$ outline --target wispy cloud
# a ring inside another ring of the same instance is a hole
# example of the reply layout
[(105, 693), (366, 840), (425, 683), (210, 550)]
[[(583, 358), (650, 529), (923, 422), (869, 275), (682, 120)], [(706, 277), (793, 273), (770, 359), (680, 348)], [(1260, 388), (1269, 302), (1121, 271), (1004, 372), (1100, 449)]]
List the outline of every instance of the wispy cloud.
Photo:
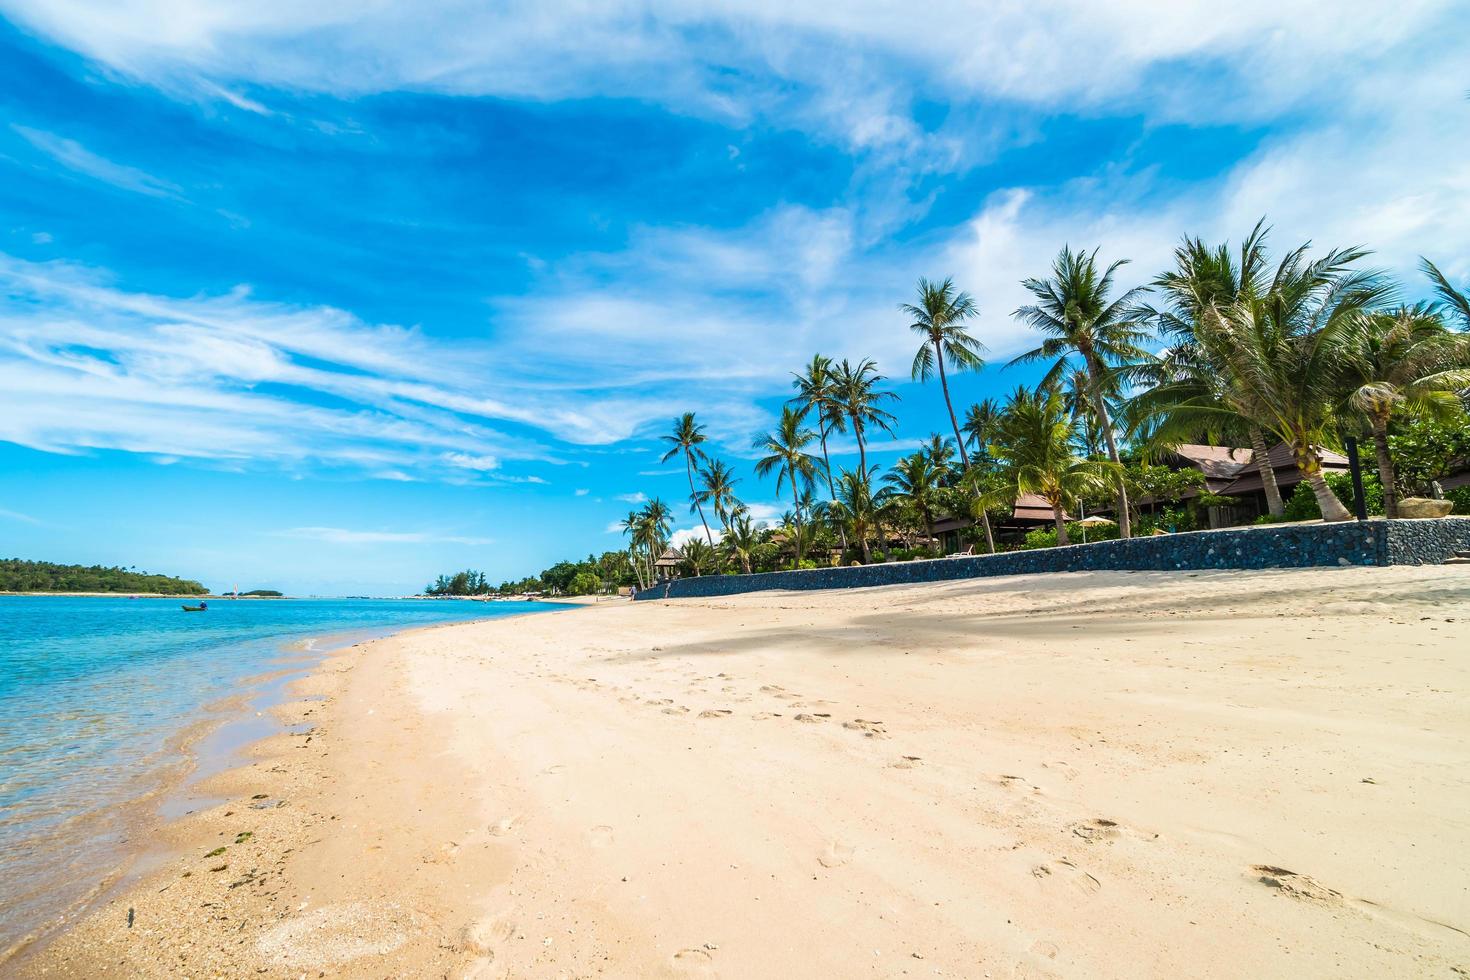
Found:
[(643, 491), (628, 493), (616, 495), (614, 499), (623, 502), (636, 505), (647, 502), (649, 498)]
[(3, 508), (0, 508), (0, 517), (5, 519), (33, 525), (39, 525), (42, 523), (39, 519), (23, 513)]
[(182, 198), (182, 189), (173, 184), (155, 177), (141, 170), (111, 161), (89, 150), (75, 140), (13, 123), (10, 128), (35, 147), (68, 169), (125, 190), (154, 197)]
[(495, 543), (493, 538), (439, 534), (424, 532), (357, 530), (329, 527), (298, 527), (275, 532), (279, 536), (343, 545), (398, 544), (418, 544), (441, 543), (480, 546)]

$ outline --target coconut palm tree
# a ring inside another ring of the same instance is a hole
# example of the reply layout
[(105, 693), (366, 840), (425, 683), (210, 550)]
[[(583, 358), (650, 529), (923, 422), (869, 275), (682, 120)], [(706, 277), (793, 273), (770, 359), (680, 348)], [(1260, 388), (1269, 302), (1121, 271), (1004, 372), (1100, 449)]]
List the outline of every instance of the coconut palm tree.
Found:
[[(1157, 357), (1141, 363), (1130, 377), (1148, 387), (1124, 407), (1133, 434), (1147, 432), (1146, 441), (1157, 447), (1173, 448), (1182, 442), (1202, 439), (1234, 445), (1243, 440), (1250, 445), (1254, 464), (1261, 476), (1269, 513), (1278, 518), (1284, 514), (1284, 504), (1271, 463), (1264, 428), (1247, 414), (1250, 392), (1234, 390), (1238, 380), (1223, 365), (1209, 362), (1195, 335), (1200, 318), (1218, 308), (1243, 301), (1269, 289), (1271, 281), (1265, 242), (1269, 230), (1262, 219), (1242, 242), (1237, 256), (1226, 243), (1211, 247), (1198, 238), (1186, 238), (1175, 250), (1175, 268), (1157, 277), (1152, 285), (1168, 302), (1160, 308), (1140, 306), (1139, 315), (1154, 323), (1169, 346)], [(1209, 411), (1173, 411), (1170, 403), (1186, 403)]]
[(698, 498), (694, 482), (694, 473), (697, 463), (704, 460), (706, 456), (699, 446), (707, 440), (703, 426), (695, 422), (695, 413), (688, 412), (677, 418), (672, 434), (661, 437), (664, 442), (672, 445), (660, 461), (665, 463), (676, 456), (682, 455), (686, 464), (686, 474), (689, 484), (692, 509), (698, 513), (705, 532), (707, 544), (713, 549), (713, 539)]
[[(1080, 359), (1090, 381), (1094, 413), (1107, 445), (1109, 460), (1120, 467), (1117, 440), (1106, 403), (1110, 370), (1142, 359), (1146, 354), (1141, 345), (1149, 335), (1137, 326), (1131, 312), (1143, 290), (1131, 289), (1113, 298), (1114, 274), (1127, 260), (1116, 261), (1100, 272), (1096, 260), (1097, 252), (1074, 252), (1065, 246), (1054, 261), (1051, 278), (1024, 280), (1023, 285), (1035, 298), (1037, 303), (1019, 308), (1015, 315), (1047, 337), (1039, 347), (1015, 358), (1011, 364), (1052, 361), (1042, 387), (1056, 387), (1075, 356)], [(1121, 538), (1131, 536), (1127, 491), (1119, 468), (1117, 479), (1117, 516)]]
[(711, 505), (724, 531), (728, 532), (730, 516), (741, 505), (734, 492), (734, 487), (739, 481), (729, 467), (720, 460), (712, 459), (699, 471), (701, 481), (694, 498), (697, 503)]
[(706, 543), (696, 538), (692, 538), (684, 544), (680, 550), (683, 567), (691, 573), (693, 577), (698, 577), (706, 571), (713, 568), (716, 560), (716, 550)]
[(940, 503), (939, 494), (942, 487), (940, 472), (927, 453), (921, 451), (901, 458), (884, 478), (886, 494), (903, 500), (918, 516), (924, 527), (927, 540), (933, 540), (934, 513)]
[(793, 387), (797, 393), (789, 402), (796, 406), (803, 421), (811, 414), (815, 414), (823, 461), (823, 471), (830, 495), (835, 494), (827, 440), (832, 432), (846, 432), (846, 417), (839, 402), (837, 388), (838, 378), (830, 358), (817, 354), (801, 373), (793, 373)]
[(910, 329), (921, 336), (922, 342), (914, 357), (910, 373), (913, 380), (927, 383), (937, 370), (946, 407), (964, 468), (968, 468), (969, 463), (947, 383), (946, 359), (955, 371), (982, 370), (984, 346), (965, 330), (965, 322), (979, 316), (978, 308), (968, 293), (956, 290), (951, 277), (937, 284), (921, 277), (918, 283), (918, 301), (914, 304), (901, 304), (900, 310), (912, 318)]
[[(975, 464), (966, 466), (963, 477), (968, 477), (967, 483), (977, 487), (983, 482), (982, 475), (990, 469), (991, 460), (988, 448), (990, 439), (1000, 418), (1002, 409), (994, 399), (987, 398), (969, 407), (963, 427), (964, 439), (975, 453)], [(995, 553), (994, 537), (986, 506), (978, 505), (972, 508), (978, 515), (982, 525), (988, 553)]]
[(1458, 326), (1461, 331), (1470, 331), (1470, 299), (1465, 292), (1456, 289), (1445, 275), (1430, 260), (1421, 258), (1421, 267), (1432, 282), (1443, 306), (1448, 310), (1451, 317), (1458, 322)]
[(642, 516), (639, 511), (630, 511), (626, 518), (619, 523), (624, 535), (629, 537), (629, 553), (640, 591), (646, 588), (645, 577), (644, 573), (648, 563), (640, 556), (640, 549), (645, 545), (644, 534), (644, 526)]
[(1470, 336), (1449, 333), (1435, 308), (1421, 304), (1360, 315), (1343, 337), (1345, 356), (1344, 385), (1348, 406), (1366, 415), (1372, 432), (1387, 518), (1397, 517), (1397, 496), (1393, 461), (1389, 450), (1388, 428), (1395, 415), (1408, 414), (1445, 419), (1459, 415), (1462, 410), (1458, 392), (1470, 387)]
[(760, 534), (748, 512), (741, 506), (732, 513), (726, 534), (721, 543), (723, 550), (739, 560), (743, 574), (752, 574), (751, 560), (753, 551), (760, 543)]
[(953, 461), (956, 455), (954, 442), (938, 433), (931, 433), (928, 441), (923, 444), (921, 450), (927, 457), (939, 476), (941, 485), (946, 486), (951, 485), (954, 472)]
[(1239, 402), (1240, 412), (1290, 447), (1301, 474), (1314, 493), (1323, 517), (1330, 521), (1348, 520), (1352, 516), (1325, 482), (1318, 448), (1325, 440), (1338, 407), (1346, 361), (1347, 339), (1364, 313), (1373, 309), (1390, 294), (1390, 285), (1378, 272), (1354, 270), (1350, 267), (1368, 253), (1358, 247), (1333, 250), (1316, 260), (1308, 260), (1309, 244), (1303, 244), (1283, 258), (1260, 294), (1249, 294), (1228, 305), (1211, 307), (1200, 319), (1195, 330), (1205, 360), (1229, 374), (1231, 399)]
[(1045, 498), (1052, 507), (1059, 545), (1070, 544), (1065, 522), (1068, 514), (1082, 499), (1118, 482), (1119, 464), (1083, 458), (1076, 453), (1076, 425), (1060, 392), (1044, 387), (1032, 393), (1020, 388), (1011, 398), (999, 422), (994, 442), (997, 487), (987, 494), (983, 504), (1012, 503), (1023, 494), (1033, 493)]
[(646, 503), (642, 509), (637, 512), (637, 523), (636, 538), (644, 547), (647, 561), (647, 580), (651, 586), (655, 577), (655, 563), (667, 546), (672, 524), (672, 513), (666, 504), (659, 498), (654, 498)]
[(816, 473), (816, 460), (806, 449), (817, 438), (816, 433), (803, 427), (800, 414), (788, 406), (784, 406), (777, 428), (757, 438), (752, 446), (768, 454), (756, 462), (755, 470), (758, 476), (765, 477), (773, 472), (777, 474), (776, 492), (780, 493), (784, 484), (789, 482), (795, 508), (794, 517), (797, 530), (796, 567), (800, 568), (801, 554), (801, 492), (814, 481)]
[(864, 564), (872, 562), (869, 540), (877, 526), (878, 505), (874, 498), (872, 487), (872, 474), (858, 471), (842, 470), (836, 480), (837, 499), (830, 509), (833, 516), (858, 543)]
[(893, 435), (896, 416), (882, 408), (882, 403), (899, 399), (896, 393), (877, 388), (884, 379), (877, 371), (876, 364), (870, 359), (865, 359), (854, 365), (845, 359), (837, 366), (834, 397), (842, 413), (852, 426), (859, 452), (859, 470), (866, 472), (865, 434), (870, 425)]

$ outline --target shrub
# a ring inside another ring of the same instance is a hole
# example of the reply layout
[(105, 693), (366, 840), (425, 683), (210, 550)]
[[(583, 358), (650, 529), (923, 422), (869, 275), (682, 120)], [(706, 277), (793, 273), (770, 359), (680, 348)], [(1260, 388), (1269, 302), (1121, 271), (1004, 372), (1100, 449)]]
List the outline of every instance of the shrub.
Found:
[[(1287, 521), (1302, 521), (1320, 519), (1322, 515), (1311, 487), (1304, 481), (1296, 485), (1292, 495), (1285, 501), (1285, 513), (1283, 519)], [(1375, 473), (1363, 472), (1364, 493), (1367, 512), (1371, 515), (1383, 515), (1383, 502), (1382, 487)], [(1351, 512), (1354, 498), (1350, 473), (1328, 473), (1325, 478), (1328, 485)]]
[(594, 595), (601, 590), (601, 581), (594, 573), (582, 571), (573, 576), (566, 589), (567, 594), (573, 596)]

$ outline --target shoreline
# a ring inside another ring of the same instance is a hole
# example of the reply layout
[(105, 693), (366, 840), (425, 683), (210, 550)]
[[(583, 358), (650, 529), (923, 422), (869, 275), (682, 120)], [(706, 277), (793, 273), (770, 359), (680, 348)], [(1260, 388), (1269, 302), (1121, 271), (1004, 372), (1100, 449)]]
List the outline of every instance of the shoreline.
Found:
[(175, 855), (16, 967), (18, 976), (190, 975), (326, 976), (773, 973), (1065, 976), (1126, 971), (1140, 976), (1441, 973), (1470, 956), (1470, 911), (1461, 895), (1470, 835), (1463, 813), (1470, 748), (1464, 644), (1470, 637), (1470, 576), (1439, 568), (1031, 576), (931, 586), (612, 604), (588, 615), (436, 624), (345, 648), (323, 659), (275, 713), (312, 730), (253, 743), (242, 765), (205, 781), (225, 802), (169, 823), (160, 833)]
[[(157, 840), (173, 825), (198, 811), (214, 808), (223, 797), (211, 787), (214, 782), (240, 766), (256, 745), (280, 734), (293, 734), (281, 711), (297, 699), (293, 688), (310, 679), (327, 659), (353, 647), (407, 632), (436, 629), (446, 622), (405, 626), (327, 632), (314, 631), (278, 641), (265, 670), (238, 679), (232, 691), (199, 706), (195, 715), (184, 722), (149, 758), (158, 760), (155, 765), (139, 759), (138, 792), (109, 805), (109, 816), (119, 817), (124, 835), (97, 870), (99, 881), (0, 952), (0, 971), (19, 969), (111, 897), (137, 884), (177, 855)], [(477, 618), (452, 623), (485, 622)]]

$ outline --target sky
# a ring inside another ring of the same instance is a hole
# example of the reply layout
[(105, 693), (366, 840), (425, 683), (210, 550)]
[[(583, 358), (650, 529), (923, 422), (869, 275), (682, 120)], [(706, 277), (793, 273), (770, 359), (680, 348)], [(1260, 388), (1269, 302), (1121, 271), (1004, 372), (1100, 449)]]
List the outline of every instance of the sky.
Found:
[[(1265, 216), (1278, 246), (1366, 244), (1411, 300), (1428, 294), (1416, 263), (1427, 255), (1458, 283), (1470, 279), (1470, 61), (1462, 2), (1242, 0), (1228, 12), (1201, 0), (793, 4), (768, 0), (584, 3), (226, 0), (0, 0), (0, 556), (120, 565), (196, 578), (215, 588), (276, 588), (296, 594), (404, 594), (455, 568), (476, 567), (497, 581), (624, 545), (613, 525), (647, 496), (667, 499), (689, 533), (684, 469), (659, 460), (675, 415), (694, 410), (757, 517), (782, 511), (773, 483), (754, 477), (752, 439), (774, 423), (795, 371), (814, 354), (875, 358), (901, 399), (898, 436), (872, 447), (883, 464), (946, 424), (937, 388), (908, 381), (916, 341), (899, 309), (921, 276), (953, 279), (977, 299), (988, 367), (954, 379), (957, 408), (1035, 379), (1005, 364), (1033, 340), (1011, 314), (1063, 244), (1126, 260), (1120, 285), (1146, 284), (1184, 235), (1236, 241)], [(854, 446), (839, 442), (833, 465), (855, 465)]]

